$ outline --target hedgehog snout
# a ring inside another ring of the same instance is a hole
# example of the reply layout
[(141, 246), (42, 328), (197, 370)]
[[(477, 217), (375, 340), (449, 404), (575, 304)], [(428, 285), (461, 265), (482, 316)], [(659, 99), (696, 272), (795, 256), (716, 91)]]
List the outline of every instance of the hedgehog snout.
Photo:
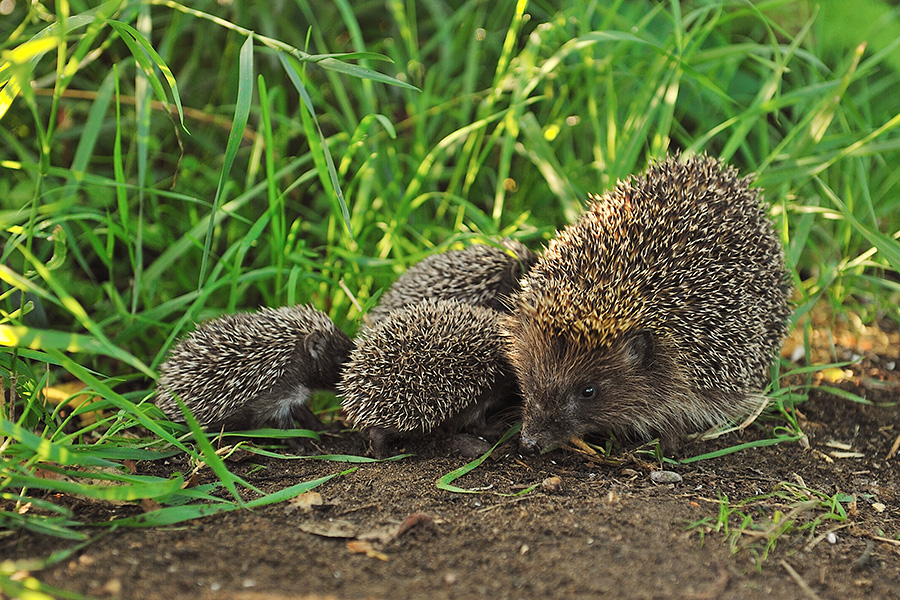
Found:
[(527, 454), (537, 454), (540, 450), (539, 442), (536, 438), (529, 434), (527, 434), (523, 431), (520, 438), (520, 447), (523, 452)]
[(548, 411), (547, 406), (539, 401), (526, 401), (519, 444), (526, 453), (535, 453), (548, 451), (556, 446), (556, 430), (559, 426), (558, 420), (554, 417), (555, 411)]

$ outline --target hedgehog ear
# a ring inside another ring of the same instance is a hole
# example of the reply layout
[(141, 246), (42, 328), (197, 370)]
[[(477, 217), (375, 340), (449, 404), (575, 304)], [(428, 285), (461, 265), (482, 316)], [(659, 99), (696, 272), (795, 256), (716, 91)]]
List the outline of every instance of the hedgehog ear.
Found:
[(524, 273), (523, 265), (517, 258), (509, 264), (507, 271), (507, 275), (513, 285), (515, 286)]
[(654, 343), (651, 331), (647, 329), (642, 329), (629, 334), (625, 341), (624, 350), (624, 357), (627, 364), (631, 366), (648, 366), (653, 359), (654, 351)]
[(312, 359), (317, 360), (325, 353), (327, 345), (327, 337), (323, 331), (312, 331), (303, 338), (303, 347)]

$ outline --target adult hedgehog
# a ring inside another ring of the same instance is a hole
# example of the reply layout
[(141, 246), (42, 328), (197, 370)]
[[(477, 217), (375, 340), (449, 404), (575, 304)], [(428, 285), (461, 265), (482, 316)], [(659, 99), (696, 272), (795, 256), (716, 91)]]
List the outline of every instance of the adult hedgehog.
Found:
[(524, 397), (522, 444), (529, 448), (546, 450), (566, 440), (598, 431), (623, 437), (649, 439), (657, 435), (670, 445), (688, 432), (699, 431), (753, 411), (768, 380), (769, 367), (786, 333), (790, 287), (779, 240), (748, 178), (739, 178), (736, 170), (706, 156), (680, 161), (674, 156), (649, 168), (644, 176), (627, 178), (601, 197), (594, 196), (582, 217), (552, 240), (543, 256), (521, 281), (521, 291), (514, 297), (514, 313), (503, 323), (508, 352)]

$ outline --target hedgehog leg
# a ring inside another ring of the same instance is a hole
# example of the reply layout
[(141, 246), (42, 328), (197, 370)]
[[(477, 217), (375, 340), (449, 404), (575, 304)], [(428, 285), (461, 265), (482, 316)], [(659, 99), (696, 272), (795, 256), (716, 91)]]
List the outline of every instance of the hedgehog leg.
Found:
[(319, 431), (326, 428), (322, 422), (309, 407), (304, 404), (293, 403), (291, 407), (290, 415), (300, 428)]
[[(282, 415), (283, 420), (277, 426), (283, 429), (291, 429), (297, 427), (313, 431), (320, 431), (326, 428), (321, 420), (304, 403), (295, 401), (290, 403), (289, 411)], [(305, 454), (316, 449), (314, 439), (302, 437), (294, 437), (284, 440), (291, 451), (298, 454)]]
[(457, 433), (446, 439), (445, 443), (450, 450), (459, 454), (464, 458), (469, 459), (477, 458), (490, 450), (492, 444), (482, 437), (468, 433)]
[(393, 455), (393, 444), (401, 437), (399, 433), (392, 429), (381, 427), (368, 427), (361, 431), (368, 440), (368, 454), (376, 458), (381, 459), (387, 458)]

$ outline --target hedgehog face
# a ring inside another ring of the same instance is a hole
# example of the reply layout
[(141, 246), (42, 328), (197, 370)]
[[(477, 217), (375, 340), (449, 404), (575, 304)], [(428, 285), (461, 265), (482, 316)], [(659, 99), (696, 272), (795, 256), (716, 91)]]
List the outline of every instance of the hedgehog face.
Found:
[(340, 378), (340, 370), (347, 361), (353, 346), (351, 339), (342, 331), (335, 327), (329, 331), (322, 331), (314, 330), (299, 338), (295, 347), (295, 356), (292, 366), (296, 371), (293, 378), (317, 389), (334, 390), (336, 384)]
[(654, 338), (648, 330), (641, 330), (627, 335), (607, 348), (586, 348), (563, 338), (554, 339), (548, 347), (529, 354), (519, 353), (517, 363), (524, 400), (522, 443), (526, 448), (546, 451), (572, 438), (596, 432), (619, 430), (633, 422), (635, 413), (652, 397)]

